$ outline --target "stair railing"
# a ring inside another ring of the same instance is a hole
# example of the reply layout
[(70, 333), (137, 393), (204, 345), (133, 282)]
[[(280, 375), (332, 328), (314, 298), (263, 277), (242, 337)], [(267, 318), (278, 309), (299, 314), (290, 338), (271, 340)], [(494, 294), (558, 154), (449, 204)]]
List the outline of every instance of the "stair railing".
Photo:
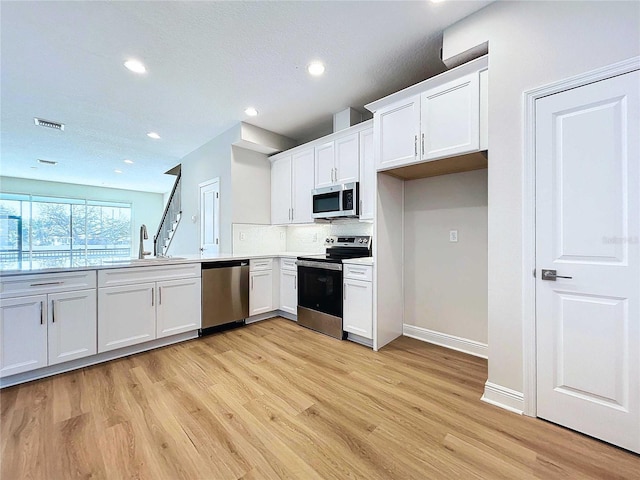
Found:
[[(154, 239), (154, 256), (158, 256), (158, 254), (165, 255), (168, 249), (179, 221), (182, 213), (181, 206), (181, 172), (179, 172), (170, 195), (166, 206), (158, 229)], [(162, 241), (160, 248), (158, 244)], [(161, 250), (159, 253), (159, 247)]]

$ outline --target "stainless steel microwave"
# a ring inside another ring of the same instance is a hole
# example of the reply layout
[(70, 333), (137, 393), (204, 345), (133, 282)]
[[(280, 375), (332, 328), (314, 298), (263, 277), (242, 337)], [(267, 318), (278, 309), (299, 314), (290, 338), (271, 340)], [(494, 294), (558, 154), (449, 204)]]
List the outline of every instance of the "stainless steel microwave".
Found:
[(359, 182), (341, 184), (312, 190), (312, 203), (313, 211), (312, 215), (314, 219), (356, 218), (359, 216)]

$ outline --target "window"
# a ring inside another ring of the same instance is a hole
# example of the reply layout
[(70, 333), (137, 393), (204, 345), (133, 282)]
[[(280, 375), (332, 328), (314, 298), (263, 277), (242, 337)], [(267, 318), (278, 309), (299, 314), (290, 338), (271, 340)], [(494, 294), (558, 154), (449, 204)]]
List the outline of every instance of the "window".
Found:
[(0, 269), (45, 268), (83, 266), (100, 264), (104, 258), (131, 258), (131, 204), (88, 200), (37, 196), (17, 194), (0, 193)]

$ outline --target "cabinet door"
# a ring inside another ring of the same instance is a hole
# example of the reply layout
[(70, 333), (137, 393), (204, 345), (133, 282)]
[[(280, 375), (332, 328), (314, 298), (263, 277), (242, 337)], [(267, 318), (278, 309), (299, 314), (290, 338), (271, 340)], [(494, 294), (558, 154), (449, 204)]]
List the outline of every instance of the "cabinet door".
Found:
[(48, 355), (49, 365), (52, 365), (96, 354), (97, 350), (97, 296), (96, 289), (89, 290), (75, 291), (53, 294), (48, 295), (48, 318), (49, 322), (48, 331)]
[(156, 333), (156, 302), (155, 283), (141, 283), (143, 284), (102, 288), (98, 289), (98, 349), (99, 353), (141, 343), (155, 339)]
[(281, 270), (280, 275), (280, 309), (291, 314), (297, 315), (297, 272), (293, 271)]
[(271, 166), (271, 224), (287, 224), (291, 222), (291, 185), (292, 181), (291, 170), (291, 156), (287, 156), (274, 161)]
[(370, 339), (372, 339), (373, 307), (372, 283), (358, 280), (344, 279), (343, 329), (348, 332)]
[(365, 220), (372, 220), (374, 216), (374, 212), (376, 185), (376, 172), (374, 162), (373, 128), (364, 131), (360, 132), (360, 191), (360, 219)]
[(478, 151), (480, 144), (480, 106), (479, 73), (476, 72), (423, 93), (421, 97), (421, 121), (422, 135), (421, 139), (422, 159), (427, 160), (448, 157), (471, 152)]
[(156, 337), (160, 338), (198, 329), (201, 325), (201, 278), (191, 278), (178, 280), (158, 282), (157, 287), (158, 302), (157, 311)]
[(315, 188), (319, 188), (329, 186), (335, 183), (334, 141), (315, 147)]
[(340, 184), (359, 181), (359, 135), (356, 133), (335, 140), (335, 164), (334, 183)]
[(251, 316), (262, 313), (273, 311), (273, 283), (272, 285), (273, 279), (272, 270), (267, 271), (256, 271), (250, 273), (250, 288), (249, 301), (250, 307), (249, 315)]
[(0, 301), (0, 377), (12, 375), (47, 366), (47, 323), (46, 318), (47, 298), (45, 294), (4, 300)]
[(293, 155), (292, 163), (293, 181), (293, 188), (292, 217), (293, 223), (313, 223), (312, 212), (312, 191), (314, 187), (314, 149), (309, 149)]
[(414, 163), (418, 158), (418, 138), (420, 127), (420, 96), (416, 95), (404, 101), (388, 106), (375, 114), (374, 122), (376, 149), (376, 169), (381, 170), (406, 164)]

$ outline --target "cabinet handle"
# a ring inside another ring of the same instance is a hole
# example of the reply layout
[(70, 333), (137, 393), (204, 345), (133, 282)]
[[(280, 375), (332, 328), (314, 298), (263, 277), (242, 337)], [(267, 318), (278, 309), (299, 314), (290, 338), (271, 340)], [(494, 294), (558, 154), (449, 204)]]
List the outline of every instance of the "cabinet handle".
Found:
[(65, 283), (62, 281), (58, 281), (56, 282), (52, 282), (34, 283), (29, 285), (33, 287), (36, 286), (42, 286), (57, 285), (61, 285)]
[(152, 294), (151, 297), (151, 306), (154, 306), (154, 296), (155, 288), (152, 288), (151, 293)]
[(251, 280), (251, 290), (255, 289), (254, 288), (254, 278), (252, 275)]
[(159, 296), (158, 305), (161, 305), (162, 301), (162, 287), (159, 287)]
[(359, 202), (359, 211), (356, 213), (361, 214), (362, 212), (362, 208), (363, 202), (361, 199)]
[(421, 149), (422, 155), (423, 157), (425, 152), (424, 143), (424, 133), (422, 133), (421, 138)]
[(40, 324), (42, 325), (44, 324), (43, 320), (43, 309), (44, 311), (43, 303), (45, 302), (41, 301), (40, 304)]
[(53, 300), (51, 301), (52, 315), (52, 323), (55, 323), (55, 300)]
[(414, 153), (417, 158), (418, 153), (418, 149), (417, 144), (418, 137), (419, 136), (415, 135), (414, 140)]

